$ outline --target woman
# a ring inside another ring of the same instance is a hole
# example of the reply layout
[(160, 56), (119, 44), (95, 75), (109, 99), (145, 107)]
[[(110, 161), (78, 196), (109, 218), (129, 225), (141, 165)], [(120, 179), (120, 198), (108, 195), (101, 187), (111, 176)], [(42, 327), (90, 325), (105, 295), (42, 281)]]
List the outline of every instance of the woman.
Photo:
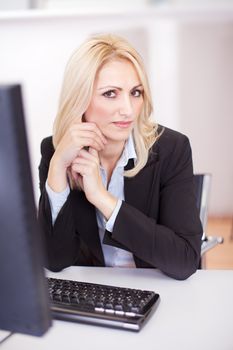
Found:
[(39, 210), (39, 219), (42, 226), (48, 253), (48, 267), (55, 271), (73, 265), (142, 267), (158, 268), (171, 277), (178, 279), (185, 279), (195, 272), (199, 264), (202, 230), (195, 202), (191, 149), (187, 137), (179, 133), (157, 125), (151, 118), (152, 104), (148, 81), (140, 56), (128, 42), (114, 35), (100, 35), (89, 39), (73, 54), (66, 68), (57, 116), (55, 121), (53, 138), (43, 139), (41, 147), (42, 158), (39, 168), (41, 196)]

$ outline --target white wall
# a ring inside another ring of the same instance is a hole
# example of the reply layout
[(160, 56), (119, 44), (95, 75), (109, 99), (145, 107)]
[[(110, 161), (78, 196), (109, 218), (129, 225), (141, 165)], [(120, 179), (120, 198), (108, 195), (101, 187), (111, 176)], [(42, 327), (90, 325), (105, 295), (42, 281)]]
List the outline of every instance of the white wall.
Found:
[(0, 10), (13, 10), (26, 9), (30, 7), (30, 0), (11, 0), (3, 1), (5, 0), (0, 0)]
[(196, 171), (212, 172), (213, 176), (212, 179), (211, 202), (210, 210), (214, 213), (223, 214), (228, 213), (233, 216), (233, 139), (232, 135), (233, 131), (233, 21), (226, 21), (202, 22), (196, 23), (184, 23), (180, 29), (179, 34), (179, 68), (180, 72), (179, 87), (179, 125), (181, 130), (192, 138), (193, 157)]
[(0, 17), (0, 81), (22, 82), (23, 87), (35, 189), (38, 199), (38, 178), (37, 169), (40, 159), (39, 147), (42, 138), (52, 133), (52, 125), (56, 110), (63, 73), (66, 62), (71, 53), (89, 34), (99, 32), (113, 32), (124, 35), (133, 43), (143, 56), (148, 68), (155, 105), (155, 116), (160, 123), (184, 132), (190, 137), (193, 148), (195, 172), (207, 171), (213, 173), (213, 182), (211, 200), (211, 214), (219, 215), (232, 214), (233, 208), (233, 165), (231, 153), (233, 142), (229, 131), (233, 128), (233, 109), (231, 93), (233, 86), (232, 72), (233, 32), (232, 26), (233, 10), (231, 16), (219, 16), (207, 14), (209, 24), (206, 24), (205, 16), (192, 16), (188, 14), (157, 11), (142, 11), (131, 13), (92, 15), (66, 14), (61, 15), (37, 14), (32, 15)]

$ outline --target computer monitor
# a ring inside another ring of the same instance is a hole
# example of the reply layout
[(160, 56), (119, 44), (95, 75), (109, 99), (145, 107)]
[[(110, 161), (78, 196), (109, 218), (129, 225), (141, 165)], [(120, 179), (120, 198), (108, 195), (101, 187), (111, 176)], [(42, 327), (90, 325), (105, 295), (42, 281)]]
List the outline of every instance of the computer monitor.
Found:
[(48, 291), (43, 269), (44, 261), (43, 246), (36, 216), (36, 209), (33, 191), (31, 172), (29, 157), (22, 100), (20, 85), (0, 85), (0, 329), (39, 336), (45, 333), (51, 324), (51, 319), (48, 298)]

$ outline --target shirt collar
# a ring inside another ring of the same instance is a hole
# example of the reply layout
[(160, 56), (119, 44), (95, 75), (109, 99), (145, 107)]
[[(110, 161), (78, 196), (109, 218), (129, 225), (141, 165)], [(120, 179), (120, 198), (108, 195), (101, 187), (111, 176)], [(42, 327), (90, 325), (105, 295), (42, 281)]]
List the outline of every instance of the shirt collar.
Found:
[(117, 164), (117, 167), (122, 166), (120, 167), (125, 167), (128, 163), (129, 159), (133, 159), (134, 161), (135, 162), (137, 158), (134, 142), (132, 134), (130, 134), (130, 135), (127, 141), (126, 141), (124, 149), (122, 154)]

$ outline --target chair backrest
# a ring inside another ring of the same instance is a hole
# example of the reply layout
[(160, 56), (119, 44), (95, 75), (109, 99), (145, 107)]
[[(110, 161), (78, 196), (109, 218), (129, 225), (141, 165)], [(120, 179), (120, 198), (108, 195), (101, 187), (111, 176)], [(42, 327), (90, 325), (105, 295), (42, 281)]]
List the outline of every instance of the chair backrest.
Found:
[(205, 237), (205, 232), (207, 224), (208, 218), (208, 207), (210, 191), (211, 179), (211, 174), (207, 173), (203, 174), (195, 174), (194, 176), (194, 180), (196, 193), (197, 207), (199, 211), (200, 219), (202, 223), (204, 233), (203, 234), (203, 240)]

